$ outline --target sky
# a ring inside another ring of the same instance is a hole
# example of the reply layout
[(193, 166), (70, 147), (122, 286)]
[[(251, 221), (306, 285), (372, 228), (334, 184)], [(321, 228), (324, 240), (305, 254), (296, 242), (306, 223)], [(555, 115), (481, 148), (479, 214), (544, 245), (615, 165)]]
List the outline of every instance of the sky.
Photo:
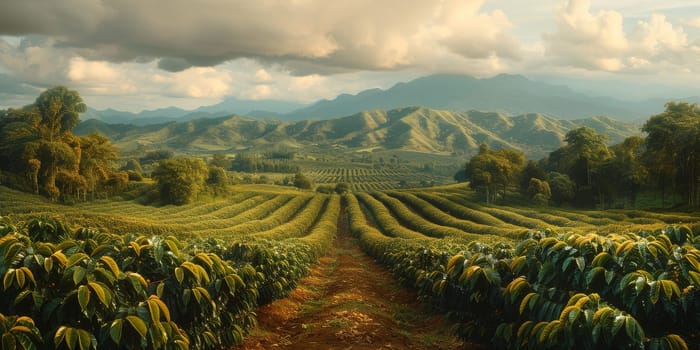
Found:
[(341, 1), (315, 0), (10, 0), (0, 2), (0, 108), (18, 107), (32, 102), (42, 90), (59, 84), (78, 90), (91, 108), (136, 111), (172, 106), (188, 109), (214, 104), (228, 97), (243, 99), (272, 99), (307, 103), (345, 93), (356, 93), (369, 88), (389, 88), (396, 83), (435, 73), (457, 73), (486, 78), (501, 73), (522, 74), (532, 79), (564, 83), (587, 93), (633, 99), (652, 97), (680, 97), (700, 95), (700, 0), (529, 0), (363, 0)]

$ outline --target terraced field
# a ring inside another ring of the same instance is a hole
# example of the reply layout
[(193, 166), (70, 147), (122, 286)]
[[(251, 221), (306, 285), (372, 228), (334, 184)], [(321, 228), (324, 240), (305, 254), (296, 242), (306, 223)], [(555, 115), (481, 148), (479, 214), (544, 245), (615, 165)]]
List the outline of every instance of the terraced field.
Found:
[[(218, 238), (228, 240), (283, 239), (304, 237), (329, 208), (338, 208), (339, 197), (283, 189), (259, 191), (255, 186), (241, 186), (231, 196), (204, 203), (198, 202), (182, 206), (144, 206), (132, 201), (98, 201), (67, 206), (51, 203), (41, 197), (27, 195), (0, 186), (0, 214), (20, 220), (40, 216), (56, 216), (72, 224), (98, 228), (119, 234), (133, 233), (174, 235), (180, 238)], [(557, 231), (613, 233), (660, 229), (670, 224), (687, 224), (694, 228), (698, 226), (698, 219), (695, 215), (622, 210), (592, 211), (579, 211), (550, 208), (538, 208), (487, 206), (470, 200), (473, 194), (463, 186), (448, 186), (427, 189), (360, 192), (348, 198), (349, 203), (359, 202), (364, 217), (349, 219), (365, 221), (388, 238), (442, 240), (466, 242), (477, 239), (485, 243), (496, 242), (512, 242), (528, 231), (550, 228)]]
[(373, 169), (367, 168), (319, 168), (308, 173), (309, 178), (315, 183), (320, 184), (326, 184), (347, 183), (352, 191), (356, 192), (363, 191), (374, 191), (394, 189), (400, 188), (402, 183), (415, 187), (427, 184), (441, 185), (453, 182), (453, 180), (447, 177), (428, 174), (417, 173), (406, 169), (400, 168)]

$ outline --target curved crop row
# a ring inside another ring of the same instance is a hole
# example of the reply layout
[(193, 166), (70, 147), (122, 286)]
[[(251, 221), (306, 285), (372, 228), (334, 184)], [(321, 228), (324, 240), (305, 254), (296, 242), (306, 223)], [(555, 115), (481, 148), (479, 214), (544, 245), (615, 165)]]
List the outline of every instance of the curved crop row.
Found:
[(247, 240), (256, 240), (260, 239), (273, 240), (279, 240), (303, 236), (314, 224), (325, 208), (327, 200), (325, 196), (318, 195), (311, 198), (305, 205), (293, 218), (267, 230), (254, 233), (244, 238)]
[(471, 221), (475, 223), (490, 226), (497, 226), (507, 228), (518, 228), (520, 227), (505, 222), (491, 215), (459, 204), (447, 198), (434, 194), (420, 191), (414, 191), (413, 193), (420, 198), (429, 202), (442, 211), (461, 219)]
[[(511, 228), (509, 227), (503, 228), (496, 226), (492, 226), (479, 224), (469, 221), (456, 218), (435, 207), (430, 203), (410, 193), (406, 192), (391, 191), (386, 193), (408, 205), (418, 213), (420, 214), (420, 217), (427, 219), (439, 225), (451, 227), (470, 233), (479, 234), (494, 235), (500, 237), (506, 237), (515, 238), (525, 233), (526, 229), (515, 227)], [(388, 198), (385, 203), (389, 204)], [(492, 236), (489, 240), (493, 240)]]
[(433, 238), (418, 232), (409, 229), (400, 224), (387, 208), (380, 202), (367, 193), (358, 193), (357, 196), (358, 200), (368, 208), (383, 233), (389, 236), (410, 239), (420, 239)]
[[(193, 230), (191, 234), (206, 237), (237, 237), (271, 229), (288, 221), (305, 206), (312, 196), (289, 196), (292, 198), (280, 206), (279, 202), (275, 203), (274, 199), (245, 212), (238, 216), (246, 216), (245, 220), (237, 217), (231, 219), (232, 224), (226, 228), (216, 229), (205, 229)], [(262, 217), (254, 219), (251, 212), (255, 212), (255, 214), (262, 214)]]
[(519, 226), (532, 229), (541, 229), (550, 226), (544, 221), (531, 218), (506, 210), (494, 207), (494, 206), (479, 205), (473, 202), (465, 200), (460, 196), (450, 195), (445, 195), (445, 197), (459, 204), (470, 208), (476, 210), (482, 211), (506, 222)]

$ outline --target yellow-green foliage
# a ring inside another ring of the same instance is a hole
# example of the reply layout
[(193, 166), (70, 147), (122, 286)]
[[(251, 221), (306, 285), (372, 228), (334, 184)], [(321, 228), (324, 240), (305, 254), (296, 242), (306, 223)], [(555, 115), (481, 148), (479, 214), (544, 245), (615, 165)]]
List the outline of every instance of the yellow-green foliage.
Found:
[(284, 241), (292, 243), (297, 242), (308, 244), (317, 255), (319, 257), (325, 254), (335, 238), (340, 212), (341, 203), (339, 195), (332, 195), (325, 203), (325, 207), (321, 209), (320, 216), (317, 221), (308, 234), (300, 238), (295, 238)]
[[(273, 200), (264, 203), (259, 206), (231, 219), (232, 223), (231, 226), (220, 229), (202, 229), (194, 231), (191, 233), (205, 237), (217, 237), (221, 238), (241, 236), (268, 230), (280, 225), (290, 220), (299, 210), (305, 206), (312, 196), (295, 196), (281, 205)], [(259, 215), (253, 216), (248, 216), (247, 213), (255, 211)], [(243, 220), (238, 216), (246, 216)], [(257, 216), (259, 218), (253, 219)]]
[(293, 218), (270, 229), (252, 234), (247, 238), (250, 240), (260, 239), (279, 240), (290, 238), (300, 237), (306, 233), (309, 228), (313, 225), (317, 217), (321, 214), (327, 200), (325, 196), (318, 195), (313, 197)]
[(446, 195), (447, 198), (472, 209), (482, 211), (509, 223), (519, 226), (534, 229), (541, 229), (549, 226), (547, 223), (541, 220), (531, 218), (518, 214), (506, 209), (502, 209), (495, 206), (480, 205), (474, 202), (466, 201), (460, 196), (450, 195)]
[[(524, 233), (526, 229), (504, 224), (503, 226), (492, 226), (479, 224), (466, 220), (459, 219), (452, 216), (434, 206), (430, 203), (412, 194), (406, 192), (390, 191), (388, 194), (396, 198), (394, 199), (382, 194), (377, 194), (378, 198), (388, 205), (392, 205), (392, 209), (400, 203), (405, 203), (411, 206), (418, 214), (412, 214), (411, 219), (405, 218), (406, 222), (417, 223), (421, 220), (425, 221), (426, 219), (432, 221), (422, 224), (428, 229), (432, 228), (437, 232), (444, 231), (446, 236), (460, 237), (467, 233), (491, 235), (516, 238)], [(441, 229), (441, 227), (446, 227), (453, 228), (458, 230), (457, 234), (451, 233), (452, 230)], [(481, 238), (490, 241), (492, 240), (485, 237)], [(431, 225), (432, 222), (438, 225)], [(406, 212), (408, 209), (401, 211)]]
[(430, 236), (407, 228), (401, 225), (388, 209), (380, 202), (367, 193), (358, 193), (357, 197), (367, 208), (372, 214), (374, 221), (384, 234), (393, 237), (412, 239), (420, 239), (429, 238)]

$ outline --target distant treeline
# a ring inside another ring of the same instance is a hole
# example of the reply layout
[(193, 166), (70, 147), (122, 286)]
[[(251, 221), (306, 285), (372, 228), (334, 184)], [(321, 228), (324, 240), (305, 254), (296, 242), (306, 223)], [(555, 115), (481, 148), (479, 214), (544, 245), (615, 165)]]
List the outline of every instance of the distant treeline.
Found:
[(661, 208), (667, 204), (669, 195), (680, 199), (690, 208), (700, 208), (700, 108), (695, 104), (668, 102), (664, 112), (650, 117), (642, 127), (645, 137), (633, 136), (616, 145), (607, 146), (605, 136), (586, 126), (569, 131), (565, 138), (566, 144), (539, 161), (527, 161), (521, 152), (506, 149), (492, 150), (485, 145), (481, 146), (478, 154), (467, 163), (464, 169), (456, 174), (456, 179), (470, 181), (470, 186), (482, 194), (487, 202), (504, 202), (507, 188), (517, 186), (521, 192), (535, 202), (545, 204), (551, 200), (556, 204), (568, 203), (582, 207), (590, 207), (597, 205), (602, 208), (635, 206), (638, 195), (644, 190), (658, 194)]
[(232, 161), (230, 169), (234, 171), (249, 172), (292, 173), (296, 173), (300, 172), (300, 167), (289, 161), (295, 159), (295, 153), (269, 152), (271, 153), (238, 153)]

